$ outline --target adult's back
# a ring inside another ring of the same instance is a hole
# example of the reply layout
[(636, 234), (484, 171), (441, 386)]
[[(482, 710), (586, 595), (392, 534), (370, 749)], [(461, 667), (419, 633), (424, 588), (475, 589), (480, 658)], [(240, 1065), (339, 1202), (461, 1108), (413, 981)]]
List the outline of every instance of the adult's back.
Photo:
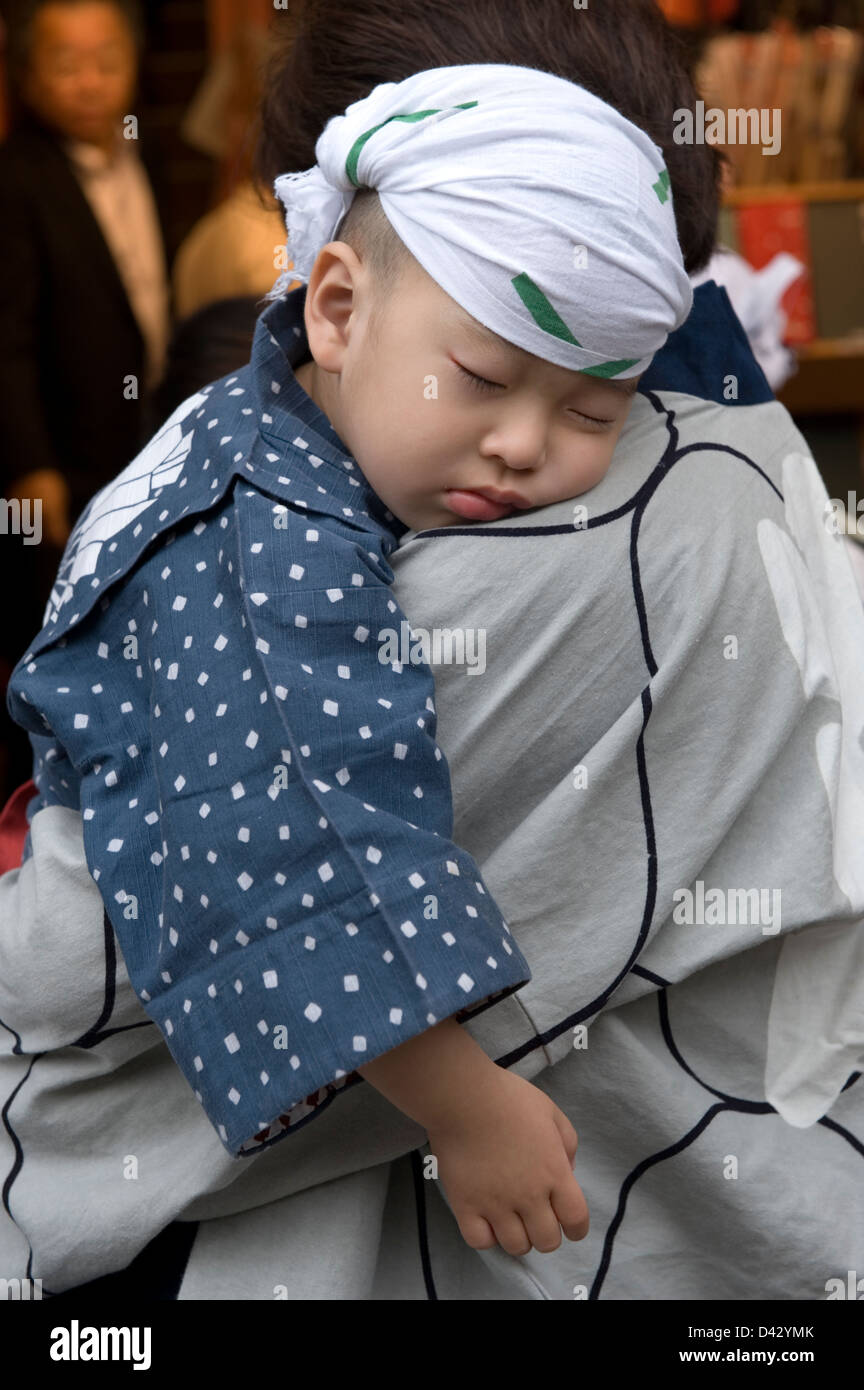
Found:
[[(493, 1011), (508, 1041), (501, 1063), (529, 1067), (581, 1135), (575, 1170), (589, 1203), (592, 1225), (587, 1240), (520, 1260), (552, 1297), (668, 1298), (825, 1299), (829, 1280), (854, 1267), (864, 1230), (859, 1192), (864, 1106), (864, 616), (845, 541), (835, 530), (817, 467), (786, 409), (773, 400), (724, 292), (712, 282), (697, 289), (693, 312), (645, 376), (609, 473), (579, 500), (487, 525), (408, 534), (393, 558), (394, 593), (416, 632), (429, 631), (441, 739), (453, 780), (456, 840), (474, 854), (532, 969), (532, 980)], [(469, 673), (451, 639), (485, 638), (485, 669)], [(439, 1270), (447, 1271), (448, 1224), (438, 1219)]]

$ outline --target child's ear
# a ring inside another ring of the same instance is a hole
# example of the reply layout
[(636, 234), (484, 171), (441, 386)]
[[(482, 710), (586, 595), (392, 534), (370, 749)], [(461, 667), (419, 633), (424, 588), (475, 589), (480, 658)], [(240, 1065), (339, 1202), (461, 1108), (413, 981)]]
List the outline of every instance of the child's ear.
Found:
[(360, 264), (355, 252), (344, 242), (330, 242), (320, 251), (310, 274), (304, 310), (304, 319), (310, 351), (318, 365), (327, 372), (338, 372), (342, 370), (344, 354), (348, 344), (349, 322), (355, 303), (356, 279)]

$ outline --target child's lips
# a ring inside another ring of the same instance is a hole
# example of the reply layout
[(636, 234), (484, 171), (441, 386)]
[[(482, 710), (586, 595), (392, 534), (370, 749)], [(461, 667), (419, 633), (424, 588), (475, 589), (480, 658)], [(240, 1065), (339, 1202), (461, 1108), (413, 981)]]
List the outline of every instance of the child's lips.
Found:
[(447, 506), (456, 513), (469, 519), (485, 521), (499, 519), (511, 512), (517, 504), (511, 501), (496, 501), (476, 491), (459, 489), (446, 489)]

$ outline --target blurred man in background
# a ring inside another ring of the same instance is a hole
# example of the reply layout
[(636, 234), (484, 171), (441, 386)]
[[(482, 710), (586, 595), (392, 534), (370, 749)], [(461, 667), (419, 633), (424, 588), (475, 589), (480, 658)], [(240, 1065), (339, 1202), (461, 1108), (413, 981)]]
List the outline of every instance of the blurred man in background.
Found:
[[(0, 493), (39, 520), (38, 544), (11, 533), (0, 536), (0, 576), (17, 603), (4, 617), (0, 647), (0, 685), (41, 626), (43, 611), (69, 529), (92, 495), (123, 467), (140, 448), (145, 399), (162, 375), (170, 324), (170, 296), (161, 223), (148, 176), (137, 150), (138, 130), (133, 104), (143, 32), (141, 12), (134, 0), (30, 0), (8, 16), (9, 74), (14, 102), (12, 131), (0, 151)], [(7, 718), (3, 701), (3, 732), (9, 749), (6, 782), (9, 790), (29, 775), (29, 750)]]

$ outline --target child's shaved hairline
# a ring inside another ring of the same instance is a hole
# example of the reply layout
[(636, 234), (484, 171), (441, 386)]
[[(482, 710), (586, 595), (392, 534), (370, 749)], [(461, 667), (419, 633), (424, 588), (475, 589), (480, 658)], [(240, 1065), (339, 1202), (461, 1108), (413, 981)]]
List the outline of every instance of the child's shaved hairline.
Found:
[(377, 338), (386, 302), (397, 285), (409, 264), (416, 264), (415, 259), (394, 230), (382, 208), (379, 196), (373, 188), (359, 188), (337, 229), (333, 239), (347, 243), (359, 258), (367, 262), (370, 268), (374, 285), (374, 295), (369, 320), (369, 331), (373, 339)]
[(338, 227), (334, 238), (349, 244), (359, 257), (368, 261), (376, 279), (382, 283), (397, 279), (407, 264), (414, 259), (391, 225), (384, 212), (377, 192), (373, 189), (362, 188), (357, 191), (348, 210)]

